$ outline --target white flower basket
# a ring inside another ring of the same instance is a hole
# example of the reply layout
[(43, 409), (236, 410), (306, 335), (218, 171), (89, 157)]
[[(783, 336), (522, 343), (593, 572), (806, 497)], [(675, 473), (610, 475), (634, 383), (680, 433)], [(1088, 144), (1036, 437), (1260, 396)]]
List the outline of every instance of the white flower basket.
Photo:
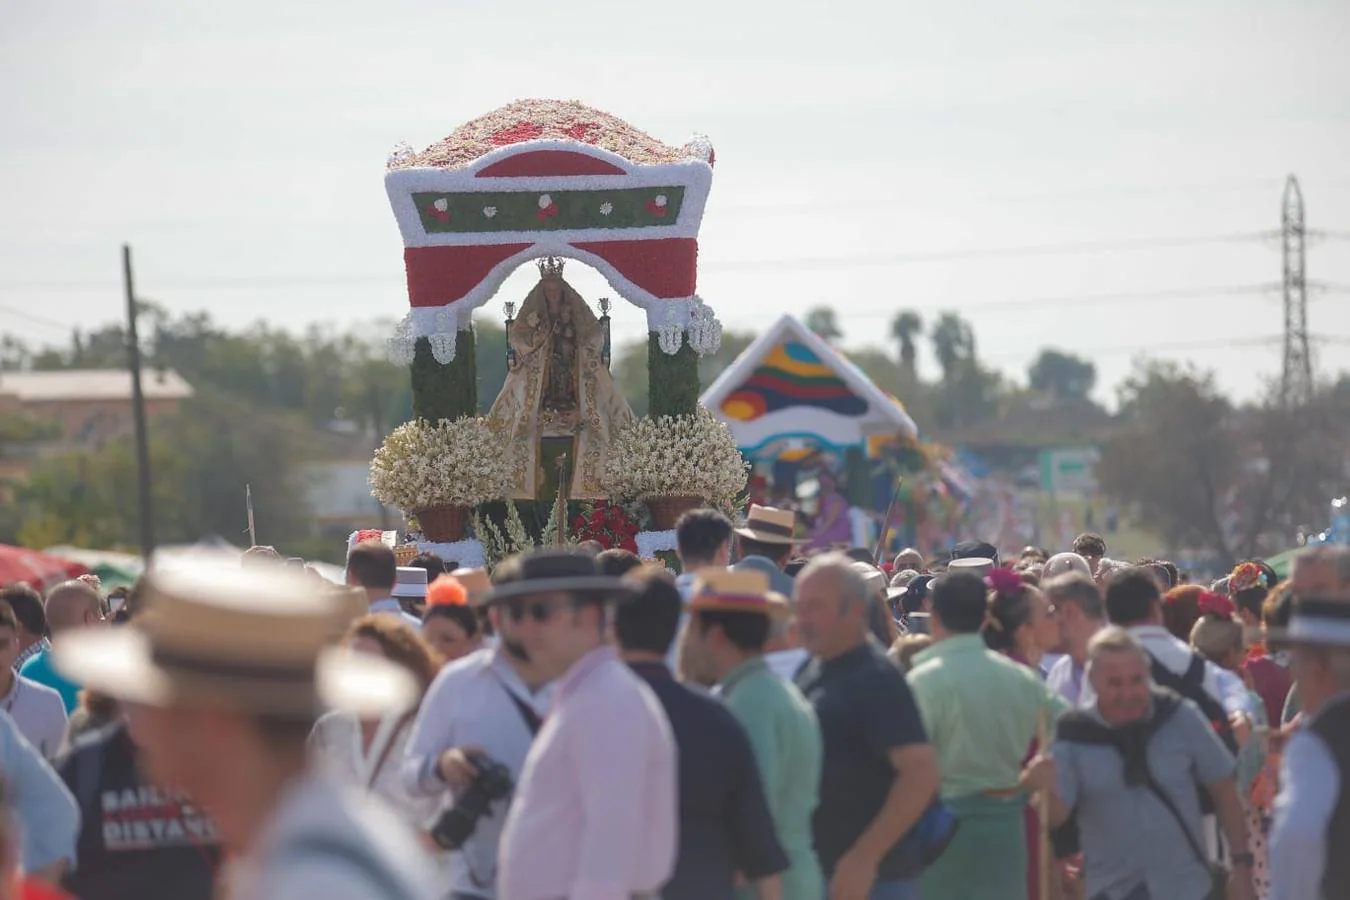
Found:
[(481, 417), (466, 417), (454, 421), (442, 420), (434, 424), (420, 419), (403, 424), (394, 430), (375, 453), (370, 466), (369, 480), (372, 495), (383, 504), (395, 506), (409, 514), (438, 507), (471, 507), (507, 496), (511, 480), (507, 439)]
[(747, 483), (749, 466), (742, 457), (728, 428), (705, 409), (701, 408), (691, 415), (636, 419), (618, 434), (604, 472), (603, 485), (612, 495), (645, 500), (662, 497), (696, 497), (705, 502), (714, 504), (729, 501), (742, 492)]

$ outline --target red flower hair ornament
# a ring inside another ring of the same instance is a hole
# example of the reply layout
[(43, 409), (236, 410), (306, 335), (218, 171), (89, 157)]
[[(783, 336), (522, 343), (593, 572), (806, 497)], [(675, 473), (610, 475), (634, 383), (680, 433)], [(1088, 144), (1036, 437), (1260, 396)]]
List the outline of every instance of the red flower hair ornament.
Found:
[(1229, 584), (1229, 590), (1230, 594), (1258, 587), (1270, 588), (1266, 577), (1260, 566), (1251, 562), (1246, 562), (1236, 567), (1230, 575)]
[(1205, 591), (1198, 597), (1197, 606), (1200, 615), (1225, 619), (1232, 618), (1236, 613), (1236, 607), (1234, 603), (1229, 597), (1213, 592)]
[(996, 594), (1002, 596), (1011, 596), (1016, 594), (1024, 587), (1024, 583), (1020, 575), (1008, 569), (1002, 568), (996, 568), (985, 577), (986, 585)]

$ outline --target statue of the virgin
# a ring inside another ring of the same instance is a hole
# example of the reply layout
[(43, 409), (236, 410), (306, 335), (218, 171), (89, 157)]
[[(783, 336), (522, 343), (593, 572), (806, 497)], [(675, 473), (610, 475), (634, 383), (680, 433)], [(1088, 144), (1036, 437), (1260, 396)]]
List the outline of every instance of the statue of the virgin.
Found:
[(488, 416), (506, 430), (511, 439), (515, 478), (509, 500), (552, 499), (539, 496), (541, 486), (548, 478), (541, 463), (541, 442), (545, 439), (572, 438), (567, 468), (571, 473), (569, 499), (596, 499), (606, 496), (599, 483), (615, 434), (632, 419), (632, 412), (616, 388), (602, 357), (605, 341), (604, 328), (581, 296), (562, 277), (563, 261), (549, 258), (539, 261), (540, 280), (526, 298), (510, 330), (511, 364), (503, 387)]

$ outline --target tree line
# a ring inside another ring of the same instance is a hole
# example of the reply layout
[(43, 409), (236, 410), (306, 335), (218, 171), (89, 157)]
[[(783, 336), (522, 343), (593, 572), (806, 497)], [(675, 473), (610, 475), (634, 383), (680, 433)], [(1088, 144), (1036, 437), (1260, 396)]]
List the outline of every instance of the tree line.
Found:
[[(175, 316), (149, 301), (141, 306), (143, 354), (147, 369), (175, 369), (197, 392), (173, 419), (155, 422), (152, 429), (155, 505), (160, 541), (180, 543), (214, 533), (240, 543), (243, 484), (253, 484), (263, 534), (292, 536), (290, 551), (332, 556), (334, 549), (311, 542), (305, 464), (373, 447), (394, 427), (412, 416), (408, 370), (387, 360), (383, 344), (392, 320), (344, 330), (314, 325), (297, 334), (259, 323), (242, 330), (227, 330), (204, 312)], [(1318, 506), (1344, 486), (1346, 437), (1350, 437), (1350, 378), (1320, 390), (1310, 409), (1291, 413), (1270, 399), (1239, 405), (1221, 396), (1207, 372), (1156, 362), (1142, 362), (1119, 390), (1119, 411), (1103, 444), (1099, 477), (1105, 492), (1136, 513), (1170, 547), (1193, 547), (1224, 557), (1241, 557), (1305, 522), (1318, 522)], [(890, 346), (849, 349), (848, 357), (882, 388), (901, 399), (922, 430), (938, 435), (984, 424), (1001, 431), (1023, 428), (1013, 410), (1029, 398), (1068, 409), (1101, 410), (1091, 398), (1098, 378), (1094, 364), (1064, 348), (1043, 348), (1019, 384), (981, 361), (973, 326), (954, 311), (926, 322), (914, 311), (900, 309), (890, 321)], [(25, 482), (8, 485), (9, 502), (0, 511), (0, 542), (121, 546), (136, 540), (134, 457), (128, 440), (115, 440), (89, 453), (38, 457)], [(122, 368), (127, 340), (123, 325), (111, 324), (88, 332), (74, 332), (64, 344), (34, 347), (11, 336), (0, 338), (0, 370)], [(502, 326), (490, 320), (475, 323), (480, 405), (485, 413), (506, 375), (506, 339)], [(647, 412), (647, 341), (637, 340), (614, 348), (615, 379), (638, 415)], [(754, 340), (754, 332), (726, 331), (720, 351), (700, 361), (701, 381), (706, 387)], [(42, 424), (13, 417), (0, 427), (0, 458), (51, 436)], [(842, 337), (835, 310), (823, 306), (806, 314), (805, 325), (835, 343)], [(918, 363), (929, 352), (938, 377), (922, 378)]]

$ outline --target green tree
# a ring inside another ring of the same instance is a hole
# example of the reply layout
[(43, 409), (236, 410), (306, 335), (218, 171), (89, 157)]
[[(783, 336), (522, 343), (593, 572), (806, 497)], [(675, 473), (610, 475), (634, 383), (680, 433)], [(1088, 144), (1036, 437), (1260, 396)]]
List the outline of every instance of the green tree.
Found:
[[(252, 484), (258, 537), (283, 549), (304, 544), (311, 527), (302, 461), (315, 455), (315, 433), (294, 414), (264, 412), (244, 401), (207, 390), (183, 405), (176, 416), (153, 420), (151, 434), (152, 501), (155, 512), (157, 539), (163, 544), (190, 543), (216, 534), (235, 544), (246, 543), (245, 486)], [(131, 547), (138, 541), (138, 504), (135, 454), (130, 438), (109, 442), (96, 451), (44, 459), (35, 465), (16, 496), (22, 520), (17, 537), (28, 546), (43, 546), (64, 543), (95, 547)]]
[(836, 341), (844, 335), (838, 324), (834, 308), (821, 306), (813, 308), (807, 311), (802, 323), (811, 331), (827, 341)]
[(1096, 369), (1093, 363), (1079, 357), (1050, 348), (1044, 348), (1031, 365), (1028, 372), (1030, 386), (1033, 390), (1053, 396), (1060, 400), (1087, 400), (1096, 382)]
[(975, 360), (976, 345), (974, 333), (968, 322), (955, 313), (943, 313), (932, 327), (931, 336), (935, 356), (941, 368), (944, 382), (956, 380), (961, 364)]
[(898, 358), (901, 368), (907, 372), (912, 380), (916, 378), (917, 349), (916, 338), (922, 333), (923, 325), (921, 317), (913, 311), (902, 311), (895, 316), (891, 324), (891, 337), (898, 343)]

